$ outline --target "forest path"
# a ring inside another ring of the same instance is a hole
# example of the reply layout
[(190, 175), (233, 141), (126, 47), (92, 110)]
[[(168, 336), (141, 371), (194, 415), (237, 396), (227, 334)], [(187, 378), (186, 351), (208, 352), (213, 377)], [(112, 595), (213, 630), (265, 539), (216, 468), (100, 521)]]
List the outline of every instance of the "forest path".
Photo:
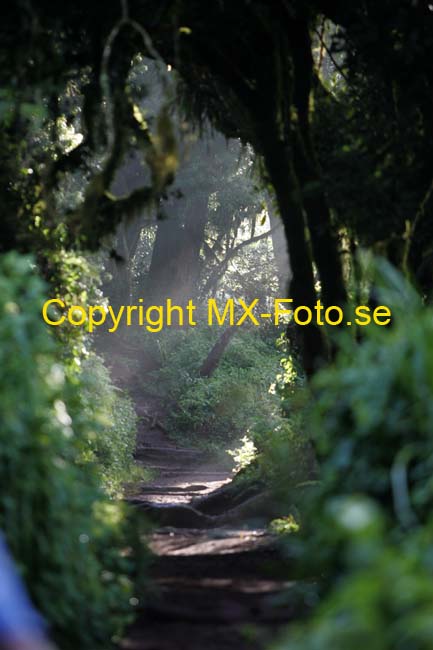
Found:
[(147, 541), (154, 556), (150, 571), (154, 592), (143, 597), (136, 622), (120, 646), (126, 650), (264, 650), (274, 638), (279, 628), (294, 615), (288, 602), (294, 584), (277, 575), (274, 539), (264, 528), (253, 528), (250, 521), (232, 521), (230, 526), (204, 523), (199, 517), (207, 517), (190, 508), (196, 497), (210, 494), (231, 480), (232, 472), (217, 461), (209, 460), (200, 450), (176, 446), (162, 430), (142, 420), (137, 441), (137, 463), (153, 473), (152, 481), (142, 484), (130, 500), (135, 506), (162, 514), (162, 523), (148, 537)]

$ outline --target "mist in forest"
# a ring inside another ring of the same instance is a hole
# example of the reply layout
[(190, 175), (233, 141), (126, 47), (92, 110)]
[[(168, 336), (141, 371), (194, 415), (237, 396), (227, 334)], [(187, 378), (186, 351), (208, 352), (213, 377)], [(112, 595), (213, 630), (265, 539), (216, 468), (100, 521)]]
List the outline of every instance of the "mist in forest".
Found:
[[(286, 297), (290, 267), (283, 227), (273, 208), (272, 197), (260, 188), (251, 150), (236, 140), (228, 140), (221, 135), (208, 131), (190, 138), (173, 185), (161, 201), (154, 215), (144, 213), (120, 224), (112, 241), (110, 252), (106, 257), (102, 291), (105, 298), (113, 307), (136, 304), (138, 299), (144, 299), (144, 306), (164, 305), (169, 297), (173, 304), (182, 306), (193, 300), (199, 314), (210, 297), (224, 302), (227, 298), (242, 298), (248, 304), (257, 297), (265, 308), (273, 297)], [(120, 357), (125, 348), (133, 349), (138, 336), (149, 338), (147, 350), (154, 348), (159, 335), (124, 326), (115, 336), (119, 341), (119, 352), (114, 362), (112, 335), (98, 334), (97, 341), (99, 349), (108, 353), (106, 360), (114, 366), (113, 373), (117, 379), (119, 371), (126, 384), (125, 365)], [(143, 170), (138, 157), (130, 157), (120, 169), (113, 186), (116, 195), (128, 194), (143, 183)], [(143, 357), (142, 345), (139, 345), (143, 370), (155, 368), (155, 360)], [(135, 372), (131, 372), (131, 381), (135, 382)]]

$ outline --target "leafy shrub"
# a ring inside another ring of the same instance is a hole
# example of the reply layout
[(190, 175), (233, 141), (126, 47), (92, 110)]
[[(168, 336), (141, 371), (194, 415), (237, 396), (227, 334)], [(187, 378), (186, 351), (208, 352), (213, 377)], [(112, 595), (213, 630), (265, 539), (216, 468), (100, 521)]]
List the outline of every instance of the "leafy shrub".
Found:
[(334, 495), (362, 493), (376, 499), (399, 524), (404, 527), (426, 519), (433, 503), (433, 352), (431, 345), (433, 334), (432, 309), (424, 307), (416, 294), (389, 266), (382, 268), (388, 288), (382, 290), (383, 302), (393, 307), (394, 322), (391, 328), (365, 328), (365, 340), (358, 346), (352, 339), (344, 338), (339, 342), (341, 350), (335, 364), (319, 373), (315, 382), (315, 406), (313, 410), (312, 427), (317, 452), (321, 460), (321, 498)]
[(363, 341), (360, 345), (348, 337), (340, 340), (341, 349), (335, 364), (320, 372), (315, 381), (311, 423), (316, 449), (320, 458), (320, 483), (309, 492), (301, 505), (302, 521), (300, 538), (289, 540), (290, 547), (309, 576), (322, 576), (318, 593), (323, 599), (309, 622), (290, 628), (286, 640), (278, 647), (285, 650), (323, 650), (342, 647), (359, 648), (368, 645), (375, 650), (430, 650), (433, 646), (432, 638), (433, 566), (431, 553), (433, 484), (433, 309), (423, 306), (415, 291), (389, 266), (381, 264), (381, 302), (393, 308), (393, 322), (390, 328), (365, 328)]
[(227, 451), (233, 459), (235, 463), (236, 470), (240, 471), (246, 469), (254, 462), (257, 457), (257, 449), (252, 439), (247, 435), (246, 435), (240, 440), (241, 446), (235, 449)]
[(278, 369), (280, 355), (273, 342), (264, 340), (258, 333), (239, 329), (230, 343), (213, 375), (209, 377), (199, 377), (199, 369), (221, 332), (211, 328), (196, 328), (192, 330), (165, 331), (159, 342), (163, 364), (162, 370), (152, 374), (152, 387), (157, 386), (160, 393), (173, 401), (175, 407), (168, 423), (169, 430), (173, 435), (196, 442), (223, 446), (228, 442), (241, 438), (258, 419), (268, 417), (278, 406), (278, 399), (269, 393), (269, 388)]
[[(89, 451), (93, 452), (93, 458), (100, 466), (104, 487), (111, 495), (120, 490), (122, 482), (131, 478), (131, 473), (134, 473), (133, 454), (135, 446), (136, 416), (132, 402), (125, 393), (113, 385), (108, 371), (100, 357), (92, 354), (83, 362), (83, 372), (80, 377), (83, 405), (89, 417), (92, 416), (99, 424), (97, 435), (89, 440)], [(92, 452), (87, 457), (92, 457)]]
[(119, 503), (108, 500), (101, 491), (99, 474), (94, 464), (85, 462), (89, 447), (94, 447), (99, 427), (81, 401), (79, 376), (68, 379), (59, 360), (59, 352), (42, 321), (41, 308), (44, 298), (44, 286), (32, 270), (30, 260), (15, 254), (9, 254), (0, 258), (0, 481), (2, 488), (0, 498), (0, 525), (36, 604), (47, 618), (62, 649), (80, 648), (105, 650), (130, 618), (131, 563), (124, 551), (132, 541), (125, 511)]
[(329, 520), (345, 541), (342, 562), (345, 571), (308, 621), (300, 624), (291, 625), (285, 638), (274, 646), (274, 650), (333, 650), (337, 648), (350, 648), (354, 650), (362, 650), (366, 647), (376, 650), (433, 650), (433, 565), (431, 547), (433, 530), (432, 521), (425, 527), (414, 530), (397, 543), (389, 541), (386, 534), (387, 520), (375, 502), (361, 497), (343, 497), (328, 504)]
[(315, 478), (317, 470), (315, 461), (311, 446), (305, 435), (304, 426), (299, 416), (290, 418), (277, 415), (268, 422), (256, 423), (253, 432), (253, 440), (258, 450), (257, 465), (259, 476), (272, 488), (275, 498), (280, 502), (290, 504), (294, 501), (296, 492), (307, 481)]

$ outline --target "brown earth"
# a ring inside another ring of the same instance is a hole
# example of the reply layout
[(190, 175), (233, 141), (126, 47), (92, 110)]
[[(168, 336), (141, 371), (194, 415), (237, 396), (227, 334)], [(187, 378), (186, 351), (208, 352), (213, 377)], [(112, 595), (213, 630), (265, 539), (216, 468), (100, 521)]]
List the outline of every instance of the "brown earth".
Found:
[[(279, 554), (275, 538), (266, 531), (266, 518), (259, 508), (259, 517), (252, 506), (242, 510), (242, 505), (231, 510), (231, 516), (227, 518), (227, 511), (206, 513), (204, 496), (213, 494), (224, 485), (229, 485), (233, 475), (231, 469), (207, 457), (202, 451), (177, 446), (149, 416), (149, 403), (137, 408), (137, 413), (145, 416), (140, 425), (136, 455), (137, 463), (152, 472), (152, 480), (137, 487), (129, 500), (159, 524), (148, 537), (147, 542), (153, 554), (153, 562), (150, 570), (153, 586), (138, 605), (138, 618), (120, 646), (125, 650), (264, 650), (275, 640), (281, 627), (298, 613), (293, 594), (297, 584), (287, 579), (289, 571)], [(249, 501), (255, 506), (254, 497)]]

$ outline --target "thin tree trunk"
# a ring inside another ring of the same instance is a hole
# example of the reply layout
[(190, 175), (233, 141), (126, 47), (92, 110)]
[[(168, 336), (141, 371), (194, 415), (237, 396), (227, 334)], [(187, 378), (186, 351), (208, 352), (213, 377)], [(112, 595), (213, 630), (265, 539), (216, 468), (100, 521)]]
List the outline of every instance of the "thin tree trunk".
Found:
[(199, 371), (199, 375), (202, 377), (211, 377), (218, 366), (227, 347), (230, 341), (236, 332), (236, 327), (234, 326), (225, 330), (218, 339), (212, 348), (202, 365)]

